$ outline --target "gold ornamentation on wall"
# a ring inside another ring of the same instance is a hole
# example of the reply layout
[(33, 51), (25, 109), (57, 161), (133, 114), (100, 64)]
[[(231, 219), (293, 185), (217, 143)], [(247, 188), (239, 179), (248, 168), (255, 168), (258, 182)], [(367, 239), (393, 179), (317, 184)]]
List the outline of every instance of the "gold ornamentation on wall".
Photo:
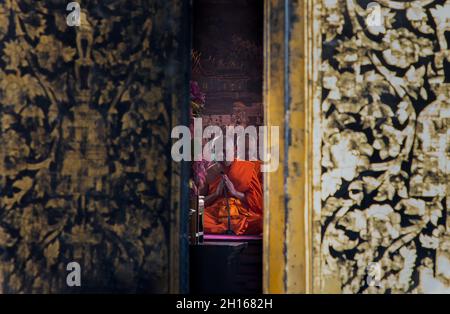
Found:
[[(382, 24), (377, 27), (366, 25), (366, 2), (354, 0), (323, 0), (321, 4), (322, 54), (320, 70), (322, 91), (321, 112), (322, 171), (321, 180), (322, 207), (314, 225), (315, 261), (313, 274), (321, 277), (315, 290), (354, 293), (450, 292), (450, 231), (448, 219), (450, 169), (450, 135), (449, 131), (450, 111), (450, 51), (444, 33), (450, 26), (450, 1), (440, 0), (402, 2), (386, 0), (375, 1), (381, 6)], [(369, 285), (367, 268), (372, 263), (377, 263), (380, 271), (379, 282), (373, 286)]]
[[(172, 95), (182, 82), (176, 74), (180, 8), (169, 1), (81, 1), (81, 27), (67, 27), (65, 20), (65, 1), (48, 1), (12, 0), (0, 3), (0, 144), (0, 292), (101, 292), (112, 291), (135, 292), (166, 292), (169, 284), (170, 188), (171, 163), (169, 145), (172, 117), (176, 116)], [(73, 261), (79, 262), (82, 272), (82, 287), (77, 290), (66, 286), (66, 264)], [(168, 79), (167, 68), (174, 70)]]

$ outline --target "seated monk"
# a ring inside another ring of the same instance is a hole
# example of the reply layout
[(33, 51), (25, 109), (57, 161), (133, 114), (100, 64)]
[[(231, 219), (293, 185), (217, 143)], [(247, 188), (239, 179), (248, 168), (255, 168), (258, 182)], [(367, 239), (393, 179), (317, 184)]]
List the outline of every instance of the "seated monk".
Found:
[(261, 178), (259, 161), (244, 161), (235, 159), (233, 162), (228, 161), (216, 162), (208, 169), (206, 183), (202, 190), (202, 194), (207, 196), (205, 197), (204, 230), (206, 234), (224, 234), (228, 228), (228, 215), (227, 202), (225, 195), (227, 196), (230, 209), (231, 230), (237, 235), (260, 235), (262, 232), (262, 215), (263, 207)]

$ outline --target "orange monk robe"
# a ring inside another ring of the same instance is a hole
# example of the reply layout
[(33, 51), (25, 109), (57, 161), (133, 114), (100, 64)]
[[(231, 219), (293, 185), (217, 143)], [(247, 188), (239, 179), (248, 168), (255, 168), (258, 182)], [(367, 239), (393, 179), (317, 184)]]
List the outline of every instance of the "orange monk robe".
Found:
[[(235, 160), (225, 173), (232, 182), (236, 190), (245, 194), (245, 201), (243, 202), (236, 198), (228, 196), (231, 215), (231, 228), (237, 236), (245, 234), (258, 235), (262, 233), (262, 215), (263, 209), (262, 188), (260, 172), (260, 163), (257, 161), (247, 161)], [(227, 230), (228, 222), (228, 213), (225, 196), (219, 196), (211, 205), (205, 208), (204, 219), (204, 225), (205, 233), (210, 234), (223, 234)], [(208, 195), (214, 193), (223, 177), (219, 175), (209, 185)]]

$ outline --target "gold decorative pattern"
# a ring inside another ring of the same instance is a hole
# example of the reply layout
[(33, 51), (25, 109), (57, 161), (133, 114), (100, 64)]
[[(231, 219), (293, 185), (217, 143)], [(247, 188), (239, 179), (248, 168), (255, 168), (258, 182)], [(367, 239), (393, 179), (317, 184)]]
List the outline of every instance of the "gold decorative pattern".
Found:
[[(354, 293), (450, 292), (450, 229), (448, 217), (450, 169), (450, 76), (450, 52), (444, 32), (450, 30), (450, 1), (440, 0), (416, 1), (399, 1), (383, 0), (375, 1), (381, 6), (382, 24), (376, 28), (366, 24), (368, 1), (350, 0), (324, 0), (320, 2), (318, 19), (322, 31), (320, 77), (322, 90), (320, 115), (315, 122), (321, 124), (321, 209), (316, 211), (314, 219), (314, 291)], [(376, 286), (368, 285), (368, 265), (378, 263), (380, 276)]]
[[(169, 288), (169, 274), (171, 219), (171, 205), (179, 204), (171, 200), (170, 130), (177, 110), (173, 95), (184, 83), (177, 73), (181, 8), (172, 1), (80, 1), (82, 11), (80, 27), (67, 27), (66, 22), (66, 1), (9, 0), (0, 4), (0, 139), (1, 143), (0, 174), (0, 292), (137, 292), (166, 292)], [(82, 288), (66, 287), (66, 264), (73, 261), (79, 262), (82, 272)]]

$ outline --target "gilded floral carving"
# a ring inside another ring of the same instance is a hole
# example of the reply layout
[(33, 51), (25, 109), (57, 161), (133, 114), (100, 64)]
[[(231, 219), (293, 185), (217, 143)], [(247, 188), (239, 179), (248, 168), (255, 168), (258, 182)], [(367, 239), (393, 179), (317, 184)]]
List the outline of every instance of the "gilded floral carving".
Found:
[[(385, 0), (377, 1), (381, 9), (381, 25), (375, 27), (366, 23), (367, 13), (365, 1), (349, 0), (323, 1), (321, 3), (322, 58), (320, 70), (322, 82), (322, 123), (321, 183), (322, 207), (315, 226), (315, 239), (319, 239), (320, 250), (316, 251), (320, 256), (315, 265), (321, 276), (319, 291), (328, 291), (327, 285), (331, 285), (329, 278), (336, 278), (340, 291), (348, 293), (450, 292), (448, 199), (450, 172), (449, 104), (450, 94), (450, 50), (441, 30), (449, 28), (450, 1), (438, 0), (404, 2)], [(367, 268), (372, 263), (377, 263), (380, 272), (377, 285), (369, 284)]]
[[(86, 292), (125, 291), (164, 292), (168, 290), (170, 190), (170, 152), (168, 148), (172, 112), (178, 109), (170, 107), (175, 86), (181, 82), (174, 73), (169, 79), (160, 64), (169, 65), (176, 59), (180, 8), (169, 1), (80, 1), (82, 9), (82, 26), (75, 28), (66, 26), (66, 2), (57, 0), (49, 1), (9, 0), (0, 4), (0, 141), (2, 149), (0, 159), (0, 292)], [(66, 264), (72, 261), (79, 262), (83, 271), (82, 287), (76, 291), (66, 286)], [(161, 31), (153, 31), (153, 23)]]

